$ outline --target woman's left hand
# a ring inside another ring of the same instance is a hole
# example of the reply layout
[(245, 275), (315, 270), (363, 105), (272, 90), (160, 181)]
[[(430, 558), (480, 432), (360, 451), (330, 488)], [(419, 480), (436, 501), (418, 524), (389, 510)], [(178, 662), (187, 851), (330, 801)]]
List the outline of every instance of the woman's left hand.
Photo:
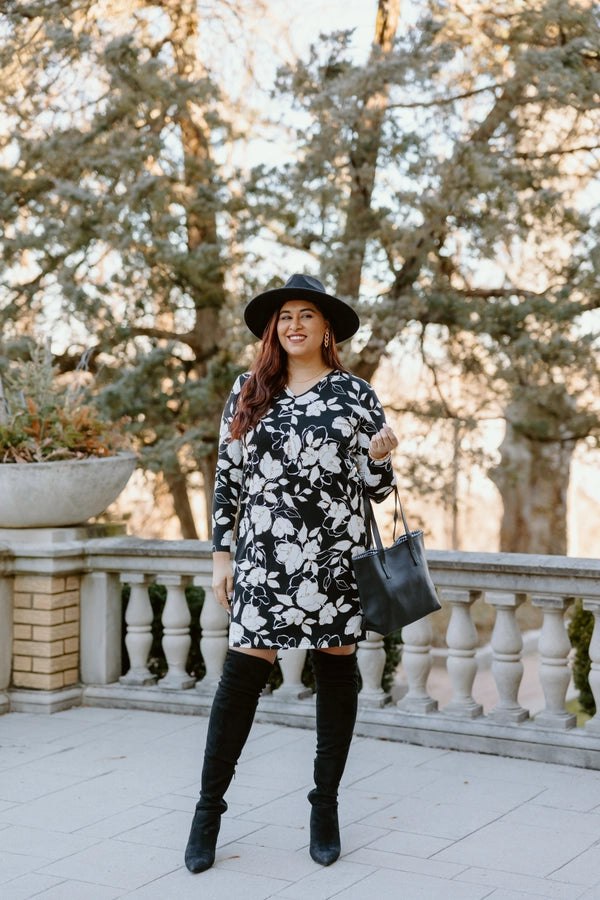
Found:
[(371, 438), (368, 450), (369, 456), (374, 460), (381, 460), (388, 456), (393, 449), (398, 445), (398, 439), (390, 426), (386, 424)]

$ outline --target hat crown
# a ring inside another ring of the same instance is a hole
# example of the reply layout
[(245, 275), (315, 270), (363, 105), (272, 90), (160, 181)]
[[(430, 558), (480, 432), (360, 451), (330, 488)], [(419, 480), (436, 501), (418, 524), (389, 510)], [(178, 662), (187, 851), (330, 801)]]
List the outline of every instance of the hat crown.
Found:
[(283, 287), (268, 290), (259, 294), (250, 301), (244, 311), (244, 317), (247, 325), (256, 337), (261, 338), (270, 319), (286, 301), (311, 299), (330, 324), (337, 342), (348, 339), (357, 332), (360, 324), (357, 313), (344, 301), (328, 293), (321, 282), (313, 276), (295, 272), (287, 281)]
[(292, 275), (285, 284), (285, 288), (289, 288), (305, 290), (317, 291), (325, 294), (326, 292), (322, 283), (317, 279), (311, 276), (297, 273)]

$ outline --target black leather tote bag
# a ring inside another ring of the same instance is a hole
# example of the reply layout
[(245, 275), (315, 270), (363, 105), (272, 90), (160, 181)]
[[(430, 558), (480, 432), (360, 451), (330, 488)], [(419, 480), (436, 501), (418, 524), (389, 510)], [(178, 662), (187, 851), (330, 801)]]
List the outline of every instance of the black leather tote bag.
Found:
[(365, 618), (364, 629), (387, 635), (442, 608), (429, 572), (425, 554), (422, 530), (410, 532), (396, 487), (395, 500), (394, 535), (396, 527), (399, 506), (405, 533), (399, 536), (390, 547), (384, 549), (369, 497), (364, 493), (365, 518), (369, 548), (352, 559), (361, 604)]

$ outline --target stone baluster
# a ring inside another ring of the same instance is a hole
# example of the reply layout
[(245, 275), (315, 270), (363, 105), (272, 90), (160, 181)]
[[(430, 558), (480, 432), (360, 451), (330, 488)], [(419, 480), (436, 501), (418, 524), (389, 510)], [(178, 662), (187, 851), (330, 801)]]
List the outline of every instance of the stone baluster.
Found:
[(583, 598), (583, 608), (593, 613), (594, 621), (594, 626), (589, 647), (589, 654), (591, 662), (591, 666), (588, 678), (591, 691), (593, 695), (596, 706), (596, 712), (594, 716), (586, 722), (585, 729), (595, 735), (600, 734), (600, 598)]
[(128, 583), (130, 587), (130, 594), (125, 614), (126, 630), (125, 642), (130, 660), (130, 667), (127, 673), (118, 679), (122, 684), (139, 686), (152, 684), (156, 682), (156, 676), (151, 673), (147, 666), (148, 659), (152, 643), (152, 630), (153, 612), (148, 593), (148, 588), (151, 578), (143, 574), (132, 573), (122, 575), (120, 579), (122, 583)]
[(475, 718), (483, 715), (483, 706), (475, 701), (472, 695), (473, 683), (477, 672), (476, 651), (478, 644), (478, 637), (471, 613), (471, 605), (482, 596), (482, 591), (443, 590), (443, 600), (451, 604), (451, 614), (446, 637), (448, 649), (447, 670), (452, 684), (453, 692), (451, 700), (443, 709), (444, 714), (469, 718)]
[(301, 677), (306, 659), (307, 650), (295, 649), (288, 649), (278, 653), (278, 658), (283, 680), (281, 685), (273, 692), (272, 696), (278, 699), (301, 699), (312, 696), (312, 690), (303, 684)]
[(408, 693), (396, 703), (398, 708), (411, 713), (428, 713), (436, 711), (439, 703), (428, 695), (426, 687), (432, 664), (431, 651), (433, 634), (428, 616), (402, 628), (403, 649), (402, 654), (402, 664), (408, 685)]
[(201, 635), (200, 642), (200, 648), (206, 671), (205, 677), (196, 683), (196, 690), (206, 694), (213, 694), (219, 681), (228, 647), (228, 632), (229, 616), (226, 610), (217, 602), (212, 587), (207, 586), (202, 578), (195, 578), (194, 583), (204, 588), (205, 596), (200, 616)]
[(488, 714), (488, 718), (498, 723), (519, 723), (529, 718), (529, 712), (518, 703), (518, 693), (524, 670), (521, 657), (523, 645), (521, 633), (516, 617), (516, 610), (526, 599), (526, 594), (519, 593), (513, 594), (499, 592), (487, 594), (487, 602), (496, 609), (496, 619), (493, 630), (491, 642), (493, 655), (491, 667), (499, 697), (498, 703)]
[(191, 616), (185, 595), (185, 585), (188, 579), (179, 575), (159, 575), (156, 580), (157, 584), (165, 585), (167, 592), (167, 597), (162, 616), (163, 633), (162, 646), (168, 666), (167, 674), (159, 680), (159, 685), (162, 689), (171, 690), (177, 690), (190, 688), (194, 686), (196, 680), (186, 672), (186, 665), (191, 644), (190, 629)]
[(571, 648), (564, 621), (564, 612), (572, 603), (574, 598), (539, 596), (532, 596), (532, 605), (543, 609), (543, 623), (538, 645), (540, 657), (540, 679), (546, 703), (544, 710), (534, 716), (535, 726), (547, 728), (570, 729), (576, 726), (576, 716), (567, 712), (565, 707), (566, 695), (571, 676), (568, 664), (568, 658)]
[(367, 631), (365, 640), (358, 642), (357, 662), (362, 682), (362, 687), (358, 697), (360, 706), (383, 707), (392, 700), (390, 694), (385, 693), (382, 687), (382, 682), (386, 659), (386, 654), (382, 635), (372, 631)]

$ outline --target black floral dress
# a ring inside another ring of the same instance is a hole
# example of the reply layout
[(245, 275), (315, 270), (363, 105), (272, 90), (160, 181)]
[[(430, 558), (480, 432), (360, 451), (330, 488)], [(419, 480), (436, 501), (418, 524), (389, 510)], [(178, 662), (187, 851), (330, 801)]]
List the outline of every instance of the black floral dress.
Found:
[(362, 499), (363, 486), (377, 503), (393, 490), (393, 472), (390, 460), (375, 462), (367, 455), (370, 438), (385, 423), (384, 413), (373, 389), (367, 382), (346, 372), (332, 371), (310, 390), (297, 396), (287, 389), (274, 399), (273, 406), (243, 441), (229, 439), (229, 426), (245, 374), (237, 379), (223, 413), (213, 507), (213, 550), (228, 551), (233, 543), (234, 528), (239, 509), (229, 644), (233, 647), (264, 648), (319, 648), (353, 644), (363, 633), (363, 619), (350, 558), (365, 548), (365, 528)]

